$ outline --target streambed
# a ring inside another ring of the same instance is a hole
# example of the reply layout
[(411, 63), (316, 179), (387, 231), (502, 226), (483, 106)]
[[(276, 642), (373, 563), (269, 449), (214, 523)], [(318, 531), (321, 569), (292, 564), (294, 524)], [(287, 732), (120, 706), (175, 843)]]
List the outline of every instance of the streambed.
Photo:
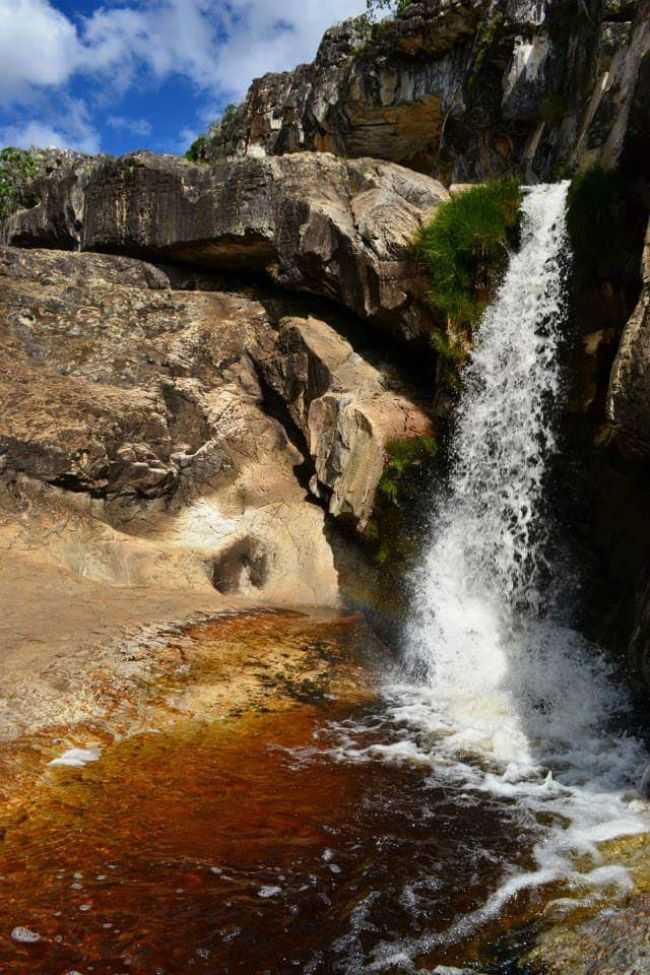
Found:
[[(0, 936), (0, 971), (8, 975), (63, 975), (67, 973), (178, 975), (188, 972), (348, 973), (432, 970), (437, 964), (481, 961), (484, 969), (499, 971), (493, 945), (541, 914), (548, 902), (573, 893), (557, 882), (521, 890), (492, 918), (463, 927), (507, 877), (534, 869), (533, 851), (549, 825), (514, 797), (490, 795), (448, 776), (445, 763), (414, 757), (387, 761), (383, 750), (404, 741), (404, 727), (393, 719), (384, 694), (370, 691), (377, 686), (376, 664), (387, 669), (366, 629), (347, 618), (300, 618), (296, 613), (240, 616), (192, 628), (194, 655), (185, 642), (185, 695), (200, 685), (202, 702), (221, 699), (204, 691), (220, 682), (210, 675), (209, 661), (237, 640), (261, 662), (283, 653), (289, 667), (302, 655), (322, 654), (346, 674), (326, 687), (304, 679), (266, 699), (255, 696), (224, 719), (225, 707), (163, 722), (104, 744), (72, 764), (47, 766), (41, 753), (31, 756), (40, 773), (5, 819), (0, 854), (3, 914)], [(160, 686), (161, 697), (179, 701), (179, 676), (171, 689)], [(430, 944), (415, 953), (402, 946)]]

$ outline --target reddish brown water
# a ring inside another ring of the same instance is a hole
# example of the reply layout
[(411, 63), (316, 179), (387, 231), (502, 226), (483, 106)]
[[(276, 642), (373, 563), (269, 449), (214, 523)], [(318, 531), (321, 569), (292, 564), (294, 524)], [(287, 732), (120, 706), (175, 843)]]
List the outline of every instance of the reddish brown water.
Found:
[[(364, 973), (379, 943), (448, 929), (458, 917), (478, 906), (502, 873), (503, 862), (524, 862), (531, 838), (511, 807), (484, 799), (479, 804), (451, 788), (433, 784), (419, 767), (339, 763), (327, 752), (333, 741), (328, 721), (373, 711), (325, 702), (319, 705), (300, 704), (277, 715), (253, 714), (225, 725), (182, 724), (172, 732), (142, 734), (107, 748), (100, 761), (80, 769), (53, 769), (35, 792), (21, 820), (10, 824), (0, 845), (0, 886), (3, 909), (0, 924), (0, 973), (15, 975), (184, 975), (188, 973)], [(476, 940), (437, 950), (418, 962), (424, 968), (474, 958), (496, 929)], [(27, 944), (10, 937), (16, 927), (29, 928), (40, 939)], [(515, 904), (498, 931), (520, 918), (523, 906)]]

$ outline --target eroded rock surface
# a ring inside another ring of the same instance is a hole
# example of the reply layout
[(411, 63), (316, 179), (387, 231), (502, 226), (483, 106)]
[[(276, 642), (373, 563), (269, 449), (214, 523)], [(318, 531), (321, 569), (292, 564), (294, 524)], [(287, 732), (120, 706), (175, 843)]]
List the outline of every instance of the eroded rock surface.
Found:
[(431, 322), (425, 299), (426, 285), (412, 259), (411, 246), (416, 232), (448, 195), (441, 183), (393, 164), (368, 159), (342, 160), (328, 154), (305, 153), (274, 159), (247, 159), (196, 166), (176, 157), (141, 153), (116, 159), (61, 156), (61, 162), (32, 181), (24, 201), (35, 204), (12, 214), (3, 230), (8, 243), (122, 253), (175, 262), (265, 273), (281, 286), (328, 297), (362, 317), (389, 328), (405, 340), (419, 335)]
[(629, 905), (603, 912), (594, 919), (573, 929), (561, 926), (544, 935), (540, 948), (535, 951), (535, 959), (542, 963), (545, 975), (616, 975), (650, 975), (650, 895), (631, 898)]
[[(350, 514), (362, 526), (371, 510), (389, 436), (415, 436), (429, 425), (424, 411), (390, 379), (363, 359), (324, 319), (278, 316), (260, 301), (232, 292), (174, 290), (169, 282), (184, 274), (125, 257), (4, 247), (0, 254), (0, 507), (3, 548), (59, 566), (76, 575), (114, 585), (176, 587), (297, 604), (334, 604), (338, 597), (338, 583), (333, 554), (325, 533), (325, 511)], [(291, 420), (284, 424), (269, 411), (270, 391)], [(321, 388), (306, 375), (311, 368), (329, 376)], [(286, 340), (289, 333), (302, 338), (297, 359)], [(320, 504), (307, 500), (309, 478)], [(295, 442), (294, 423), (308, 444)]]

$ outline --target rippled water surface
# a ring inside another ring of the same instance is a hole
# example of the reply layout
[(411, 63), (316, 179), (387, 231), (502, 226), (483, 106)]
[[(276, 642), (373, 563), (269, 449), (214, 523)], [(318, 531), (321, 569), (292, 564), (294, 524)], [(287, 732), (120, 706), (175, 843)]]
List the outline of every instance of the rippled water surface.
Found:
[[(298, 700), (278, 714), (253, 713), (225, 722), (177, 724), (172, 732), (139, 734), (110, 746), (86, 765), (49, 767), (18, 818), (8, 823), (0, 847), (0, 869), (3, 911), (0, 927), (0, 972), (18, 975), (206, 973), (349, 973), (429, 970), (440, 962), (459, 963), (490, 956), (489, 947), (511, 927), (521, 925), (562, 889), (551, 884), (513, 894), (497, 916), (465, 929), (462, 921), (476, 912), (508, 876), (523, 875), (533, 867), (533, 850), (548, 828), (546, 820), (510, 796), (491, 795), (479, 787), (489, 769), (476, 764), (475, 784), (452, 778), (442, 750), (437, 766), (435, 736), (425, 739), (392, 713), (385, 694), (373, 702), (354, 706), (325, 698), (314, 704)], [(363, 633), (332, 621), (304, 628), (305, 649), (355, 655), (349, 639), (364, 640)], [(286, 639), (287, 619), (261, 616), (233, 622), (238, 635), (258, 648)], [(425, 944), (429, 946), (404, 955), (399, 946)], [(290, 641), (299, 639), (294, 620)]]

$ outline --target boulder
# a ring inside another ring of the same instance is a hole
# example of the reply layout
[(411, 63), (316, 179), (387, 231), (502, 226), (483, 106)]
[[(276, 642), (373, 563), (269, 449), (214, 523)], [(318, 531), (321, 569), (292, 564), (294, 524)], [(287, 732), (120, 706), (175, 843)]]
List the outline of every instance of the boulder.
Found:
[(432, 434), (431, 421), (427, 412), (382, 371), (358, 355), (348, 341), (319, 320), (311, 317), (305, 319), (287, 318), (281, 321), (275, 353), (258, 364), (267, 382), (286, 404), (292, 418), (303, 434), (315, 468), (314, 492), (327, 499), (330, 514), (348, 515), (364, 528), (372, 512), (376, 491), (384, 469), (387, 445), (390, 441)]
[(274, 159), (245, 159), (198, 166), (176, 157), (140, 153), (116, 159), (69, 156), (34, 179), (22, 199), (31, 204), (9, 216), (3, 230), (7, 243), (121, 253), (160, 261), (182, 262), (207, 268), (265, 272), (277, 285), (328, 297), (360, 316), (389, 328), (404, 341), (428, 330), (432, 317), (425, 301), (426, 283), (412, 257), (411, 245), (418, 230), (449, 194), (437, 181), (392, 164), (369, 159), (343, 160), (328, 154), (303, 153)]

